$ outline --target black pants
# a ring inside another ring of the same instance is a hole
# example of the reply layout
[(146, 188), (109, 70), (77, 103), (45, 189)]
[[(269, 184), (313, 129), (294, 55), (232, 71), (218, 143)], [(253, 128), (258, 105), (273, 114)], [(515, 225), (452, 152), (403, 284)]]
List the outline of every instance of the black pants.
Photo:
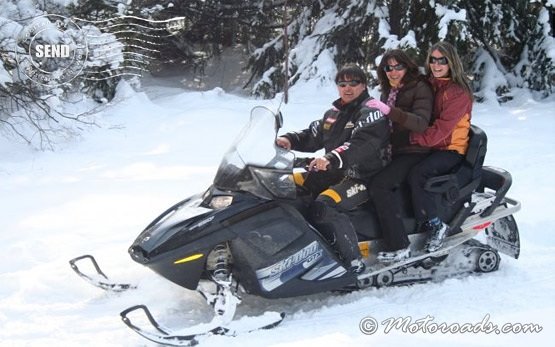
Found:
[(347, 177), (339, 183), (334, 185), (320, 193), (312, 204), (311, 209), (312, 221), (316, 227), (321, 233), (335, 248), (346, 265), (348, 267), (352, 261), (360, 256), (356, 231), (349, 217), (345, 212), (354, 209), (368, 200), (367, 190), (366, 186), (362, 181)]
[(436, 151), (431, 154), (412, 168), (409, 174), (408, 179), (412, 198), (413, 208), (417, 222), (425, 222), (438, 216), (437, 207), (435, 201), (436, 194), (429, 192), (424, 189), (424, 185), (429, 178), (442, 175), (449, 173), (452, 169), (462, 161), (463, 156), (455, 151)]
[(400, 191), (411, 169), (418, 163), (428, 156), (427, 152), (422, 154), (405, 154), (394, 157), (391, 163), (374, 177), (370, 184), (369, 196), (375, 208), (382, 231), (383, 238), (391, 250), (396, 250), (408, 247), (410, 243), (405, 228), (402, 217), (403, 195)]
[(331, 171), (310, 171), (299, 173), (295, 173), (293, 177), (296, 185), (302, 187), (306, 189), (315, 197), (322, 192), (327, 189), (331, 186), (340, 183), (345, 177), (344, 172), (336, 170)]

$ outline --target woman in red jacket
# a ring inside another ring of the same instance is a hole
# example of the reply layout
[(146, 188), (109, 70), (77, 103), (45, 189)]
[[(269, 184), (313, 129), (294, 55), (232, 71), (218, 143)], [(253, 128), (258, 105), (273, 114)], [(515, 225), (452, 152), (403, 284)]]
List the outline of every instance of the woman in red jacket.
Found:
[(408, 178), (411, 189), (414, 213), (417, 220), (430, 235), (426, 246), (427, 252), (433, 252), (441, 248), (444, 239), (448, 231), (448, 226), (438, 217), (437, 208), (434, 198), (434, 194), (424, 190), (424, 184), (429, 178), (448, 173), (462, 161), (468, 147), (470, 122), (473, 98), (472, 91), (463, 69), (461, 61), (454, 47), (446, 42), (439, 42), (432, 46), (428, 53), (428, 63), (426, 70), (435, 93), (433, 115), (434, 123), (422, 133), (411, 133), (410, 138), (411, 143), (432, 148), (432, 153), (411, 169)]

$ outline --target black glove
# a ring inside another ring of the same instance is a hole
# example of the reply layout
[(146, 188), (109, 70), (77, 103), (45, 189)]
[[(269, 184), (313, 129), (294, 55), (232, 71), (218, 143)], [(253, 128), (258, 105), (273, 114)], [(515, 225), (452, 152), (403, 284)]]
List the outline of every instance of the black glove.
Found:
[(312, 157), (302, 158), (296, 157), (294, 161), (294, 163), (293, 167), (296, 168), (306, 168), (314, 158)]

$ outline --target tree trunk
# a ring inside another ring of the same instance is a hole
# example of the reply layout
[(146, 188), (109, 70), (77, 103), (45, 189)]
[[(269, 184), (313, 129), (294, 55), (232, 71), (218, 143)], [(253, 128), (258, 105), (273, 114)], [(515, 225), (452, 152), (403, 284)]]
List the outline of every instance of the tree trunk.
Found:
[(402, 36), (401, 27), (401, 21), (403, 14), (403, 6), (401, 0), (392, 0), (389, 10), (390, 20), (390, 33), (396, 35), (400, 38)]

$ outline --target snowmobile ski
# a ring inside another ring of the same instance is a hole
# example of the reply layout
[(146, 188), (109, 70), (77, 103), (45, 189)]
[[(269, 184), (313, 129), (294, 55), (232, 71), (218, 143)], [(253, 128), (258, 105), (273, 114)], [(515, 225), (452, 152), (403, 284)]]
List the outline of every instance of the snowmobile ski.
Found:
[[(280, 324), (285, 317), (285, 313), (267, 312), (261, 316), (253, 317), (245, 317), (233, 322), (226, 327), (218, 325), (215, 320), (207, 324), (201, 332), (191, 333), (186, 331), (192, 331), (192, 328), (179, 332), (163, 326), (158, 323), (145, 305), (138, 305), (128, 308), (120, 313), (123, 322), (130, 328), (138, 334), (147, 339), (156, 343), (171, 346), (193, 346), (199, 343), (198, 338), (207, 337), (213, 335), (236, 336), (242, 333), (249, 333), (257, 330), (270, 329)], [(138, 310), (142, 310), (150, 323), (153, 329), (149, 330), (140, 327), (134, 324), (127, 315)], [(203, 328), (200, 324), (197, 328)]]
[[(83, 255), (78, 257), (77, 257), (70, 260), (69, 263), (72, 269), (82, 278), (92, 285), (107, 291), (116, 292), (122, 292), (131, 289), (136, 289), (135, 285), (124, 283), (116, 283), (111, 281), (103, 272), (95, 259), (92, 255)], [(97, 273), (93, 275), (89, 275), (82, 272), (77, 265), (78, 262), (83, 260), (88, 258)]]
[[(162, 326), (158, 323), (145, 305), (135, 305), (119, 313), (123, 322), (134, 331), (143, 337), (157, 343), (174, 346), (191, 346), (198, 343), (197, 338), (204, 336), (217, 335), (234, 336), (238, 334), (251, 332), (255, 330), (274, 328), (284, 319), (285, 313), (267, 312), (263, 316), (253, 317), (245, 317), (237, 321), (233, 321), (237, 305), (241, 302), (241, 298), (237, 295), (233, 275), (221, 268), (219, 273), (211, 278), (216, 287), (214, 292), (198, 288), (197, 290), (214, 310), (214, 318), (208, 323), (177, 331)], [(152, 328), (142, 328), (132, 322), (128, 314), (142, 309)]]

